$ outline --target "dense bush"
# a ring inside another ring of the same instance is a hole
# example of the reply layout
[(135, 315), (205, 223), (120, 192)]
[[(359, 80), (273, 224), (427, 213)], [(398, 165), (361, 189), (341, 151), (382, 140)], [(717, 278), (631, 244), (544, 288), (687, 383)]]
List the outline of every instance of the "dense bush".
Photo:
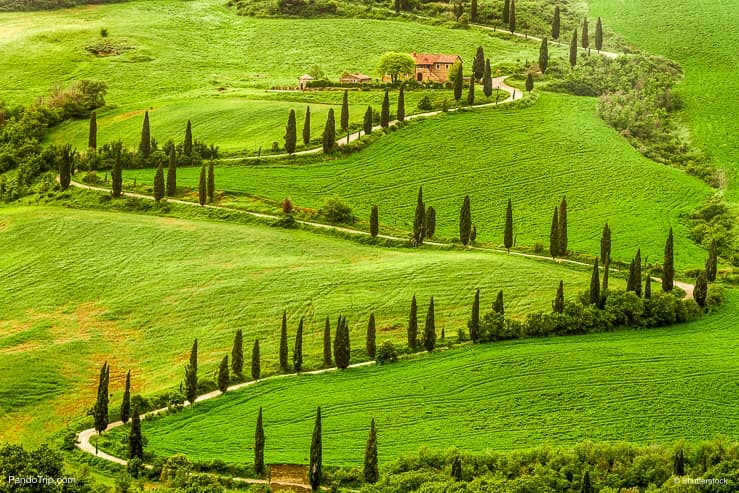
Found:
[(350, 223), (354, 221), (351, 207), (338, 197), (329, 197), (324, 200), (323, 205), (319, 211), (319, 214), (325, 218), (331, 223)]
[(0, 0), (0, 11), (24, 11), (45, 10), (74, 7), (78, 5), (114, 3), (122, 2), (127, 0)]
[(376, 359), (379, 364), (392, 363), (397, 362), (398, 358), (398, 353), (394, 345), (391, 341), (384, 341), (382, 345), (377, 349)]

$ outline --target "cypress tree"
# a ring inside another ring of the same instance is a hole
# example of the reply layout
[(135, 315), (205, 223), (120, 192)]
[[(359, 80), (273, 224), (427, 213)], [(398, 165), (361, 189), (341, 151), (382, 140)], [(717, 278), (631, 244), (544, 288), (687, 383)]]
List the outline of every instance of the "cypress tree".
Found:
[(559, 226), (558, 213), (558, 209), (555, 205), (550, 232), (550, 244), (549, 248), (550, 254), (553, 259), (559, 255), (559, 247), (560, 243), (559, 238)]
[(668, 238), (665, 245), (664, 256), (664, 262), (663, 269), (664, 273), (662, 279), (662, 288), (664, 292), (672, 291), (673, 287), (674, 271), (673, 239), (672, 227), (670, 228)]
[(375, 359), (376, 349), (376, 333), (375, 318), (374, 313), (371, 313), (368, 324), (366, 344), (366, 349), (368, 354), (371, 359)]
[(476, 226), (477, 225), (473, 224), (472, 225), (470, 233), (470, 242), (473, 243), (474, 243), (475, 240), (477, 235)]
[(605, 293), (608, 289), (609, 273), (610, 267), (610, 263), (605, 263), (603, 266), (604, 269), (602, 285), (602, 290), (601, 290), (604, 294), (605, 296)]
[(296, 334), (293, 355), (293, 365), (296, 372), (300, 372), (302, 368), (302, 362), (303, 358), (302, 349), (302, 337), (304, 321), (304, 317), (301, 317)]
[(390, 107), (388, 90), (385, 93), (381, 109), (380, 122), (382, 127), (385, 128), (389, 126), (390, 116), (390, 112), (389, 107)]
[(259, 380), (261, 376), (260, 348), (259, 341), (260, 340), (256, 339), (253, 346), (251, 364), (251, 375), (253, 380)]
[(288, 351), (287, 332), (287, 328), (286, 311), (283, 311), (282, 321), (281, 325), (280, 346), (279, 351), (280, 371), (285, 372), (289, 371), (288, 360)]
[(469, 196), (465, 196), (462, 207), (460, 211), (459, 228), (459, 237), (463, 245), (467, 245), (469, 243), (471, 227), (471, 218), (470, 201)]
[(598, 262), (597, 257), (594, 264), (591, 280), (590, 291), (590, 297), (589, 301), (591, 305), (596, 305), (596, 306), (600, 304), (600, 288), (599, 273)]
[(470, 18), (473, 23), (477, 20), (477, 14), (478, 4), (477, 0), (473, 0), (471, 1), (470, 12)]
[(451, 469), (451, 476), (457, 481), (462, 481), (463, 477), (462, 476), (462, 464), (461, 459), (459, 455), (455, 455), (452, 462)]
[(183, 147), (183, 151), (186, 157), (192, 157), (193, 138), (192, 135), (191, 121), (188, 120), (186, 128), (185, 137)]
[[(101, 368), (99, 375), (99, 380), (98, 385), (96, 402), (92, 410), (92, 414), (94, 419), (94, 427), (98, 434), (100, 434), (107, 429), (108, 424), (109, 382), (109, 367), (106, 361)], [(96, 444), (96, 454), (97, 452), (97, 442)]]
[(191, 349), (189, 361), (185, 368), (185, 385), (186, 397), (190, 404), (194, 403), (197, 396), (197, 391), (198, 379), (197, 375), (198, 365), (198, 340), (195, 339)]
[(436, 339), (435, 320), (434, 305), (434, 299), (432, 295), (430, 302), (426, 318), (424, 329), (424, 340), (423, 340), (425, 348), (428, 352), (432, 352), (435, 347)]
[(581, 493), (593, 493), (593, 491), (590, 479), (589, 471), (586, 471), (582, 480), (581, 491)]
[(60, 155), (58, 159), (60, 183), (62, 189), (66, 190), (71, 183), (72, 168), (73, 168), (74, 153), (70, 145), (66, 144), (58, 150)]
[(638, 297), (642, 297), (641, 272), (641, 256), (640, 249), (638, 249), (636, 255), (634, 259), (634, 291)]
[(422, 187), (419, 187), (419, 190), (417, 200), (417, 204), (415, 212), (414, 225), (414, 239), (416, 244), (421, 245), (425, 236), (425, 205), (423, 201)]
[(372, 119), (373, 113), (371, 106), (368, 106), (366, 111), (364, 115), (363, 126), (363, 130), (366, 136), (372, 134), (373, 123)]
[(603, 33), (602, 22), (600, 17), (597, 18), (596, 26), (595, 45), (599, 53), (602, 48), (603, 44)]
[(350, 342), (347, 322), (345, 317), (340, 316), (339, 319), (334, 340), (334, 360), (338, 369), (346, 369), (350, 363)]
[(151, 150), (151, 141), (149, 120), (148, 113), (146, 110), (141, 133), (141, 138), (139, 146), (139, 150), (144, 157), (147, 158), (149, 157)]
[(589, 45), (588, 23), (587, 17), (583, 19), (582, 33), (581, 42), (582, 48), (587, 49)]
[(470, 81), (469, 88), (467, 98), (467, 104), (471, 106), (474, 105), (475, 99), (475, 79), (473, 75), (470, 79)]
[(126, 376), (124, 392), (121, 405), (120, 414), (121, 420), (124, 424), (127, 423), (130, 417), (131, 410), (130, 387), (130, 383), (131, 373), (129, 369)]
[(685, 476), (684, 457), (684, 453), (682, 449), (681, 449), (676, 452), (674, 456), (673, 467), (673, 476)]
[(693, 294), (694, 299), (701, 308), (704, 308), (706, 303), (708, 283), (707, 278), (705, 271), (701, 271), (698, 275), (696, 279)]
[(340, 118), (340, 122), (341, 128), (344, 133), (348, 131), (349, 125), (349, 115), (348, 94), (348, 90), (345, 90), (343, 96), (341, 111)]
[(525, 88), (527, 92), (531, 92), (532, 89), (533, 91), (534, 85), (533, 77), (531, 72), (527, 73), (527, 78), (525, 82)]
[(373, 484), (377, 482), (379, 478), (376, 431), (374, 418), (373, 417), (371, 424), (364, 457), (364, 481), (367, 483)]
[(114, 162), (111, 172), (112, 194), (113, 197), (120, 197), (122, 194), (122, 176), (121, 153), (121, 145), (120, 141), (114, 145), (114, 151), (115, 155)]
[(370, 233), (372, 237), (377, 237), (379, 231), (379, 227), (378, 206), (374, 204), (371, 209), (370, 222)]
[(310, 143), (311, 133), (311, 128), (310, 117), (311, 119), (310, 111), (310, 107), (307, 107), (306, 110), (305, 119), (303, 129), (303, 135), (302, 133), (304, 145), (308, 145)]
[(316, 416), (310, 451), (309, 480), (311, 487), (314, 492), (319, 490), (322, 477), (322, 442), (321, 419), (320, 405), (317, 409)]
[(712, 240), (709, 248), (709, 252), (708, 257), (705, 263), (705, 267), (706, 275), (708, 281), (713, 282), (716, 280), (717, 272), (717, 244), (716, 240)]
[(243, 372), (243, 334), (242, 329), (237, 329), (234, 339), (231, 356), (231, 369), (235, 375), (241, 376)]
[(647, 299), (651, 299), (651, 284), (652, 280), (651, 279), (651, 275), (647, 275), (646, 277), (644, 294), (644, 298)]
[(506, 215), (505, 227), (504, 234), (504, 245), (508, 253), (510, 253), (510, 249), (513, 245), (513, 229), (512, 206), (512, 202), (510, 198), (509, 198), (507, 206)]
[(546, 37), (544, 37), (541, 42), (539, 54), (539, 66), (541, 73), (545, 73), (548, 66), (548, 61), (549, 57), (548, 50), (548, 41)]
[(464, 74), (462, 62), (458, 65), (458, 70), (455, 78), (453, 88), (455, 101), (459, 101), (461, 99), (463, 90), (464, 77), (463, 72)]
[(330, 153), (334, 150), (336, 142), (335, 120), (333, 108), (330, 108), (328, 114), (327, 121), (325, 127), (323, 135), (323, 149), (324, 153)]
[(327, 315), (326, 319), (324, 331), (323, 346), (323, 367), (330, 367), (333, 365), (332, 356), (331, 344), (330, 325), (330, 321)]
[(254, 468), (257, 475), (262, 476), (265, 472), (264, 452), (265, 442), (265, 438), (263, 426), (263, 416), (262, 407), (260, 406), (257, 420), (255, 433), (254, 460)]
[(560, 10), (559, 6), (555, 6), (554, 14), (552, 24), (552, 30), (551, 34), (553, 39), (558, 39), (560, 34)]
[(155, 201), (159, 203), (165, 194), (165, 188), (163, 166), (161, 161), (160, 161), (156, 170), (154, 180), (154, 186), (153, 188)]
[(508, 23), (509, 21), (510, 5), (510, 0), (504, 0), (504, 3), (502, 15), (502, 20), (504, 23)]
[(412, 300), (409, 317), (408, 328), (407, 330), (408, 342), (409, 347), (413, 350), (415, 350), (417, 346), (418, 323), (417, 318), (417, 303), (415, 294), (414, 293)]
[(568, 242), (567, 213), (567, 204), (566, 197), (564, 194), (559, 205), (558, 226), (558, 237), (559, 245), (558, 252), (560, 256), (565, 256), (567, 252)]
[(610, 263), (611, 243), (611, 232), (608, 223), (606, 222), (603, 228), (600, 243), (600, 257), (601, 263), (605, 264)]
[(633, 292), (636, 290), (635, 285), (635, 278), (634, 259), (632, 259), (629, 266), (629, 274), (628, 272), (626, 291), (629, 292)]
[(203, 164), (200, 171), (198, 192), (199, 200), (199, 205), (204, 206), (207, 200), (206, 175), (206, 168), (205, 164)]
[(428, 238), (432, 238), (435, 233), (436, 223), (436, 215), (435, 210), (433, 206), (429, 206), (425, 213), (425, 236)]
[(290, 109), (289, 115), (284, 138), (285, 144), (285, 149), (288, 154), (293, 154), (296, 149), (297, 138), (296, 119), (296, 115), (294, 109)]
[(128, 459), (138, 459), (143, 460), (143, 441), (141, 431), (141, 424), (138, 407), (134, 405), (131, 421), (131, 428), (129, 433), (128, 454)]
[(490, 60), (488, 58), (485, 62), (485, 66), (483, 74), (483, 91), (486, 97), (488, 98), (492, 95), (493, 91), (492, 77), (490, 64)]
[(509, 29), (511, 33), (515, 33), (516, 23), (515, 2), (515, 0), (510, 0), (509, 22)]
[(228, 357), (229, 356), (225, 355), (222, 360), (219, 367), (217, 379), (217, 383), (219, 390), (224, 394), (227, 390), (230, 382), (229, 375)]
[(404, 91), (404, 86), (401, 84), (399, 91), (398, 99), (397, 104), (397, 120), (400, 122), (404, 122), (405, 118), (405, 114)]
[(482, 46), (478, 46), (475, 56), (473, 60), (473, 73), (475, 80), (479, 81), (483, 78), (485, 67), (485, 60), (484, 51)]
[(575, 66), (577, 62), (577, 29), (575, 29), (570, 43), (569, 60), (571, 67)]
[(93, 111), (90, 116), (89, 124), (88, 143), (88, 148), (95, 150), (97, 149), (97, 131), (96, 112)]
[(564, 295), (563, 285), (563, 281), (561, 280), (558, 287), (556, 294), (555, 299), (552, 303), (553, 311), (555, 313), (563, 313), (565, 304)]
[(492, 307), (493, 311), (503, 316), (505, 312), (504, 305), (503, 291), (501, 290), (500, 289), (496, 297), (496, 301), (494, 303)]
[(395, 12), (398, 13), (399, 13), (401, 9), (400, 0), (395, 0), (394, 3)]
[(167, 173), (166, 194), (168, 197), (172, 197), (176, 195), (176, 152), (174, 146), (170, 149), (168, 168)]
[(468, 322), (468, 326), (470, 338), (474, 344), (479, 337), (480, 309), (480, 292), (479, 287), (476, 291), (475, 297), (473, 302), (471, 318)]

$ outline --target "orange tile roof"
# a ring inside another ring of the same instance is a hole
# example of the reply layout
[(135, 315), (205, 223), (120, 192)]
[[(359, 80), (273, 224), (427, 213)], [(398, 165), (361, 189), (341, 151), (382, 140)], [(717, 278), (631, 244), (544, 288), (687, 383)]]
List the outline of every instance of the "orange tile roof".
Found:
[(414, 59), (416, 64), (421, 65), (426, 65), (438, 63), (452, 64), (456, 62), (460, 57), (458, 55), (440, 54), (425, 54), (413, 53), (412, 55)]

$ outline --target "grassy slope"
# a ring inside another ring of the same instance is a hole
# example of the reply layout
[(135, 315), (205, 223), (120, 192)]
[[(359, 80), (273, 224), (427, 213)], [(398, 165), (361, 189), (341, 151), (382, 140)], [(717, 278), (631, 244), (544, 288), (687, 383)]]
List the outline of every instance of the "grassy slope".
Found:
[(348, 316), (357, 358), (364, 354), (362, 339), (370, 311), (376, 312), (379, 340), (403, 341), (411, 296), (417, 292), (422, 315), (432, 294), (436, 299), (438, 331), (445, 327), (450, 337), (467, 321), (475, 287), (482, 288), (484, 306), (489, 306), (497, 289), (505, 289), (508, 312), (514, 315), (548, 308), (558, 281), (563, 278), (571, 296), (588, 285), (589, 273), (520, 258), (480, 253), (383, 249), (298, 231), (88, 211), (35, 208), (0, 209), (0, 269), (4, 281), (0, 288), (0, 417), (13, 425), (0, 429), (0, 442), (11, 439), (34, 443), (63, 425), (69, 417), (79, 416), (93, 401), (97, 367), (105, 360), (112, 362), (113, 405), (118, 402), (125, 369), (132, 368), (135, 392), (149, 393), (178, 385), (192, 338), (200, 337), (202, 377), (209, 378), (216, 364), (229, 349), (236, 328), (244, 329), (247, 349), (255, 337), (262, 339), (263, 371), (272, 372), (276, 366), (281, 310), (287, 309), (291, 338), (300, 316), (306, 316), (305, 353), (307, 367), (320, 365), (323, 322), (330, 315), (333, 326), (340, 312)]
[[(614, 258), (629, 261), (639, 246), (652, 262), (661, 259), (667, 230), (671, 225), (676, 231), (676, 263), (681, 268), (702, 266), (705, 253), (688, 239), (678, 215), (691, 210), (709, 193), (707, 186), (681, 172), (646, 160), (595, 115), (595, 100), (555, 95), (543, 95), (535, 106), (524, 109), (507, 109), (455, 115), (417, 123), (382, 139), (360, 153), (337, 161), (299, 166), (284, 164), (219, 167), (216, 182), (218, 189), (277, 199), (290, 195), (297, 206), (318, 208), (326, 195), (336, 194), (347, 199), (361, 218), (367, 217), (372, 203), (379, 205), (381, 223), (410, 230), (419, 185), (424, 185), (424, 201), (437, 209), (437, 230), (440, 236), (455, 237), (458, 230), (458, 212), (465, 194), (471, 197), (473, 220), (477, 225), (480, 240), (502, 243), (504, 213), (508, 197), (513, 198), (515, 227), (520, 245), (541, 241), (547, 249), (552, 210), (560, 194), (567, 193), (569, 208), (569, 248), (592, 254), (599, 252), (600, 231), (605, 220), (612, 225)], [(198, 169), (182, 169), (177, 172), (181, 184), (196, 187)], [(151, 182), (152, 170), (130, 170), (125, 176)]]
[[(685, 438), (693, 440), (711, 438), (720, 433), (734, 439), (739, 437), (739, 385), (735, 377), (739, 369), (739, 317), (736, 307), (739, 297), (735, 291), (729, 298), (729, 305), (718, 315), (675, 328), (640, 332), (624, 332), (489, 344), (383, 367), (358, 369), (345, 372), (267, 382), (198, 405), (175, 416), (144, 423), (143, 431), (149, 440), (147, 450), (165, 456), (182, 452), (195, 459), (220, 459), (233, 462), (252, 462), (253, 432), (258, 407), (264, 407), (267, 462), (307, 463), (315, 406), (322, 405), (324, 464), (360, 466), (370, 418), (377, 419), (380, 461), (386, 461), (424, 446), (443, 449), (453, 445), (465, 449), (512, 449), (547, 444), (570, 444), (587, 439), (598, 441), (671, 442)], [(126, 432), (119, 428), (112, 437)]]
[(604, 22), (646, 51), (661, 54), (680, 62), (686, 77), (677, 88), (685, 103), (685, 113), (690, 123), (695, 140), (716, 164), (727, 169), (733, 177), (728, 196), (735, 202), (739, 202), (739, 184), (737, 180), (739, 168), (739, 92), (739, 58), (736, 51), (739, 44), (739, 31), (737, 23), (736, 2), (721, 0), (657, 0), (646, 2), (631, 0), (589, 0), (591, 16), (602, 15)]

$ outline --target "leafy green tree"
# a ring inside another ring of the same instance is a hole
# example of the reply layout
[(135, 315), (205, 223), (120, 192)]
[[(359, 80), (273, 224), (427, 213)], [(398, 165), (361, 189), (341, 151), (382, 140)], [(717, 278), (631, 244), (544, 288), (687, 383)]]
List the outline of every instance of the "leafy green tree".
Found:
[(203, 206), (206, 204), (207, 198), (206, 175), (206, 167), (204, 163), (201, 167), (199, 178), (198, 196), (200, 205)]
[(170, 150), (168, 168), (167, 172), (166, 193), (167, 197), (172, 197), (176, 195), (176, 151), (174, 145)]
[(378, 209), (377, 205), (373, 205), (371, 209), (370, 222), (370, 233), (372, 237), (377, 237), (379, 230), (379, 224)]
[(151, 152), (151, 140), (149, 119), (148, 114), (146, 110), (141, 133), (141, 139), (139, 145), (139, 150), (142, 155), (146, 158), (148, 158)]
[(710, 282), (714, 282), (716, 280), (717, 272), (717, 243), (715, 239), (710, 244), (708, 257), (705, 263), (705, 268), (707, 280)]
[(484, 95), (488, 98), (492, 95), (493, 91), (492, 74), (491, 72), (490, 61), (488, 58), (485, 62), (485, 67), (483, 73), (483, 91)]
[(470, 82), (468, 91), (467, 100), (467, 104), (470, 106), (474, 105), (475, 101), (475, 80), (474, 76), (470, 78)]
[(401, 77), (405, 77), (411, 75), (415, 72), (415, 61), (411, 56), (406, 53), (393, 52), (389, 52), (382, 55), (376, 68), (376, 75), (381, 78), (386, 75), (390, 76), (393, 84), (397, 83)]
[(511, 33), (515, 33), (516, 24), (515, 1), (516, 0), (510, 0), (510, 6), (508, 24), (509, 22), (509, 29)]
[(553, 39), (558, 39), (560, 34), (560, 10), (559, 6), (555, 6), (555, 8), (552, 23), (552, 30), (551, 34)]
[(494, 303), (492, 307), (493, 311), (498, 314), (503, 315), (505, 314), (504, 302), (503, 291), (501, 290), (500, 289), (496, 297), (496, 301)]
[(433, 206), (429, 206), (426, 210), (425, 215), (425, 229), (424, 233), (427, 238), (432, 238), (435, 233), (436, 223), (436, 215), (435, 210)]
[(130, 393), (131, 379), (131, 373), (129, 369), (126, 376), (124, 391), (120, 410), (120, 414), (121, 420), (124, 424), (127, 423), (130, 417), (131, 409), (131, 397)]
[(548, 41), (546, 37), (544, 37), (541, 42), (539, 54), (539, 67), (541, 72), (545, 73), (548, 66), (549, 57), (548, 50)]
[(509, 22), (510, 14), (510, 0), (504, 0), (504, 3), (502, 15), (502, 20), (505, 24)]
[(333, 108), (329, 109), (329, 110), (326, 124), (324, 130), (322, 142), (323, 142), (323, 149), (324, 153), (331, 153), (334, 149), (336, 144), (336, 140), (335, 121)]
[(582, 31), (581, 38), (581, 42), (582, 48), (587, 49), (589, 45), (588, 23), (587, 16), (583, 21)]
[(389, 125), (390, 119), (390, 112), (389, 107), (390, 107), (388, 90), (385, 93), (381, 109), (380, 120), (381, 126), (386, 129)]
[(241, 376), (243, 372), (243, 333), (242, 329), (237, 329), (234, 339), (231, 356), (231, 368), (234, 374), (238, 376)]
[(228, 357), (226, 354), (223, 358), (220, 364), (217, 377), (217, 383), (219, 390), (224, 394), (227, 390), (230, 382), (229, 373)]
[(349, 127), (349, 115), (348, 94), (348, 90), (345, 90), (343, 96), (341, 111), (340, 118), (340, 122), (341, 128), (343, 132), (347, 132)]
[(316, 413), (316, 417), (311, 444), (310, 452), (309, 475), (309, 481), (314, 492), (319, 490), (322, 478), (322, 441), (321, 418), (321, 411), (319, 406)]
[(478, 13), (477, 12), (478, 8), (478, 4), (477, 0), (473, 0), (471, 1), (470, 12), (470, 18), (472, 22), (476, 22)]
[(374, 313), (371, 313), (368, 324), (366, 343), (366, 349), (368, 354), (371, 359), (375, 359), (376, 349), (376, 325)]
[(566, 197), (564, 194), (559, 205), (558, 226), (558, 239), (559, 243), (558, 252), (559, 256), (565, 256), (567, 252), (568, 242), (567, 210), (567, 204)]
[(256, 339), (253, 346), (251, 364), (251, 375), (253, 380), (259, 380), (261, 376), (260, 348), (259, 341), (260, 340)]
[(302, 368), (303, 357), (302, 344), (302, 336), (304, 323), (304, 319), (305, 318), (301, 317), (296, 334), (293, 355), (293, 365), (296, 372), (300, 372)]
[(559, 228), (558, 209), (555, 205), (550, 232), (550, 245), (549, 250), (551, 255), (553, 259), (559, 256), (559, 248), (560, 244), (559, 235)]
[(412, 300), (410, 311), (408, 324), (407, 333), (408, 344), (411, 350), (415, 350), (417, 346), (418, 325), (417, 316), (417, 303), (415, 294), (414, 293)]
[(162, 162), (160, 161), (155, 172), (153, 192), (154, 192), (154, 197), (156, 202), (160, 202), (165, 194), (165, 188), (163, 166)]
[(198, 341), (196, 337), (192, 346), (189, 361), (185, 368), (185, 391), (187, 400), (192, 404), (194, 403), (197, 396), (198, 376), (197, 377), (198, 363)]
[(88, 149), (97, 150), (97, 131), (96, 112), (92, 111), (90, 115), (89, 125), (88, 140)]
[(596, 305), (596, 306), (600, 304), (600, 286), (599, 273), (598, 260), (596, 257), (591, 278), (590, 290), (589, 295), (589, 301), (591, 305)]
[(340, 316), (336, 331), (334, 342), (334, 360), (338, 369), (346, 369), (350, 363), (350, 343), (348, 325), (345, 317)]
[(131, 419), (131, 426), (129, 434), (128, 451), (128, 457), (130, 460), (135, 459), (143, 460), (143, 440), (141, 430), (141, 424), (140, 415), (138, 407), (134, 404), (133, 413)]
[(377, 482), (379, 478), (377, 443), (375, 421), (373, 417), (371, 424), (368, 438), (365, 450), (364, 461), (364, 471), (363, 469), (364, 481), (367, 483), (373, 484)]
[(421, 245), (425, 236), (425, 206), (423, 199), (422, 187), (419, 187), (416, 210), (415, 209), (414, 228), (414, 240), (417, 245)]
[(285, 150), (288, 154), (292, 154), (296, 151), (297, 137), (297, 130), (296, 115), (294, 109), (290, 109), (289, 115), (284, 138), (285, 144)]
[(254, 465), (255, 473), (259, 476), (264, 475), (265, 471), (264, 453), (265, 443), (265, 438), (263, 424), (263, 414), (262, 407), (260, 406), (257, 420), (255, 433), (254, 458)]
[(531, 92), (534, 88), (534, 84), (533, 77), (531, 72), (527, 73), (527, 78), (525, 82), (525, 88), (527, 92)]
[(473, 343), (477, 342), (479, 337), (480, 321), (480, 292), (479, 287), (476, 291), (475, 297), (473, 303), (471, 317), (468, 322), (468, 326), (470, 337)]
[(473, 75), (476, 80), (480, 81), (483, 77), (485, 69), (485, 60), (484, 51), (482, 46), (478, 46), (475, 57), (474, 57), (472, 66), (473, 70)]
[(705, 271), (701, 271), (698, 275), (696, 279), (693, 294), (695, 300), (701, 308), (705, 307), (707, 295), (708, 283), (706, 273)]
[(188, 120), (186, 128), (185, 137), (183, 147), (183, 153), (189, 158), (193, 157), (192, 156), (193, 141), (191, 121)]
[(364, 115), (363, 124), (363, 130), (366, 136), (372, 134), (373, 122), (373, 111), (371, 107), (372, 106), (368, 106), (366, 111)]
[(310, 120), (311, 118), (310, 111), (310, 107), (307, 107), (306, 110), (305, 119), (303, 129), (303, 141), (304, 145), (308, 145), (310, 143), (311, 135), (311, 124)]
[(570, 65), (573, 67), (577, 64), (577, 50), (578, 49), (577, 44), (577, 29), (575, 29), (570, 43), (569, 58)]
[(430, 302), (428, 310), (424, 327), (424, 337), (423, 341), (425, 349), (430, 353), (435, 348), (436, 340), (435, 318), (434, 307), (434, 299), (432, 295)]
[(563, 313), (565, 304), (564, 295), (563, 285), (563, 281), (561, 280), (558, 287), (554, 301), (552, 303), (553, 313)]
[(595, 42), (596, 50), (601, 51), (603, 44), (603, 31), (602, 22), (600, 17), (597, 17), (596, 28)]
[(662, 284), (662, 288), (664, 292), (672, 291), (674, 284), (674, 264), (673, 241), (673, 232), (671, 227), (670, 229), (668, 237), (665, 245)]
[(453, 92), (455, 100), (458, 101), (461, 99), (463, 90), (464, 81), (464, 77), (463, 64), (460, 62), (456, 71), (456, 75), (453, 82)]
[(122, 196), (122, 165), (121, 161), (122, 143), (119, 141), (113, 145), (114, 159), (114, 163), (111, 172), (112, 196), (116, 198)]
[(463, 245), (467, 245), (469, 243), (471, 227), (472, 226), (471, 217), (470, 200), (467, 194), (464, 199), (462, 207), (460, 211), (459, 228), (459, 238)]
[(333, 365), (331, 344), (330, 325), (330, 321), (327, 315), (325, 323), (323, 343), (323, 366), (327, 368)]
[(582, 480), (581, 489), (581, 493), (594, 493), (591, 483), (590, 478), (589, 471), (585, 471), (585, 473)]
[(402, 84), (400, 87), (397, 104), (397, 122), (404, 122), (405, 118), (405, 112), (404, 91), (404, 87)]
[(508, 201), (506, 213), (506, 217), (504, 235), (504, 245), (508, 253), (510, 253), (510, 249), (513, 245), (513, 227), (512, 206), (512, 202), (509, 197)]
[(289, 372), (288, 359), (288, 353), (287, 330), (287, 326), (286, 311), (283, 311), (282, 321), (281, 325), (280, 346), (279, 350), (280, 372)]

